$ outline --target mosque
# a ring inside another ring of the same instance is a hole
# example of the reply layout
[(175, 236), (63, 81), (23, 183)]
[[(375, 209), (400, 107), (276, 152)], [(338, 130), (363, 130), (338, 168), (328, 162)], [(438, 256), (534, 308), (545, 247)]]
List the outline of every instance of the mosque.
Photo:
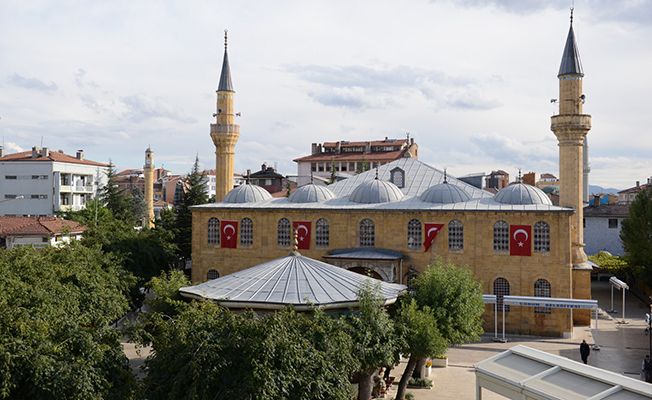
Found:
[[(346, 269), (371, 275), (383, 281), (407, 285), (438, 257), (471, 270), (483, 284), (485, 293), (497, 295), (499, 304), (503, 295), (590, 299), (590, 268), (587, 264), (582, 235), (583, 142), (590, 128), (590, 115), (583, 114), (583, 71), (575, 38), (572, 19), (559, 71), (559, 114), (552, 116), (551, 129), (558, 139), (560, 159), (560, 206), (555, 206), (540, 189), (521, 183), (510, 185), (494, 195), (463, 182), (406, 154), (403, 158), (326, 187), (310, 183), (298, 188), (287, 198), (272, 198), (267, 191), (253, 184), (229, 188), (234, 168), (234, 148), (239, 136), (239, 126), (234, 123), (234, 94), (225, 38), (224, 59), (217, 94), (216, 122), (211, 125), (211, 136), (216, 148), (217, 202), (193, 207), (192, 252), (192, 282), (198, 283), (236, 272), (285, 256), (290, 252), (293, 232), (297, 232), (301, 255)], [(589, 311), (506, 306), (505, 321), (507, 333), (559, 336), (572, 332), (573, 323), (590, 324)], [(494, 321), (493, 307), (488, 306), (485, 315), (486, 329), (492, 330)]]

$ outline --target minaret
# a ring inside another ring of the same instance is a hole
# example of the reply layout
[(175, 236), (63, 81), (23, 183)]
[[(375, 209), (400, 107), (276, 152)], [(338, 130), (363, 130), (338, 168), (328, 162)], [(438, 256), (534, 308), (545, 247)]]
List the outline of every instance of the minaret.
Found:
[(589, 150), (588, 141), (586, 136), (584, 140), (583, 153), (583, 160), (584, 164), (583, 171), (583, 200), (584, 206), (587, 206), (589, 202), (589, 174), (591, 170), (590, 166), (589, 157)]
[(146, 220), (143, 225), (149, 228), (153, 228), (154, 224), (153, 197), (153, 174), (154, 170), (153, 157), (153, 152), (149, 146), (145, 153), (145, 163), (144, 167), (145, 185), (144, 198), (147, 205), (147, 213)]
[[(572, 292), (573, 298), (590, 299), (590, 268), (587, 264), (587, 257), (583, 249), (583, 197), (584, 187), (583, 183), (584, 167), (583, 147), (586, 136), (591, 127), (591, 116), (583, 113), (584, 96), (582, 86), (584, 76), (573, 28), (573, 9), (571, 15), (570, 27), (558, 75), (559, 81), (559, 114), (552, 116), (551, 129), (558, 139), (559, 151), (560, 206), (573, 208), (576, 212), (571, 216), (570, 227), (571, 240)], [(590, 323), (590, 314), (575, 309), (573, 316), (576, 323)]]
[(232, 84), (227, 49), (227, 29), (225, 33), (224, 55), (221, 74), (217, 92), (217, 109), (214, 115), (217, 123), (211, 124), (211, 137), (216, 148), (216, 189), (215, 202), (221, 202), (226, 195), (233, 187), (234, 163), (234, 148), (239, 137), (239, 126), (234, 123), (234, 111), (233, 102), (234, 92)]

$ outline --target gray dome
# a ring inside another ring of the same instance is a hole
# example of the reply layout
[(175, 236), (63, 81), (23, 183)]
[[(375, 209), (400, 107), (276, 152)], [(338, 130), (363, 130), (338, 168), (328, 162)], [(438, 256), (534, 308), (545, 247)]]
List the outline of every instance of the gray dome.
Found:
[(471, 199), (471, 195), (466, 191), (455, 185), (445, 182), (431, 187), (426, 190), (419, 196), (422, 201), (426, 202), (444, 204), (463, 202), (469, 201)]
[(256, 185), (245, 184), (237, 187), (231, 190), (224, 198), (223, 202), (230, 203), (254, 203), (273, 198), (268, 191), (261, 187)]
[(547, 194), (559, 194), (559, 186), (557, 185), (548, 185), (543, 188), (542, 191)]
[(352, 192), (349, 197), (350, 201), (358, 203), (381, 203), (401, 200), (404, 195), (398, 187), (392, 183), (376, 179), (375, 180), (364, 182), (357, 186)]
[(506, 187), (499, 191), (494, 197), (495, 201), (506, 204), (520, 204), (518, 205), (535, 204), (552, 205), (551, 201), (543, 191), (533, 186), (521, 183), (517, 183)]
[(288, 201), (295, 203), (310, 203), (321, 202), (325, 201), (330, 200), (336, 197), (331, 190), (324, 186), (319, 186), (312, 183), (300, 187), (294, 190), (289, 197)]

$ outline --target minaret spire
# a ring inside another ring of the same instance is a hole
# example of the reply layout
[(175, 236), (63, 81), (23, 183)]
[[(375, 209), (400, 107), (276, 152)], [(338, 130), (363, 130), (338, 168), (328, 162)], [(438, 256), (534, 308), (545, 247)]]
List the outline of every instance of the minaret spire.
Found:
[(225, 91), (234, 92), (231, 77), (228, 55), (227, 46), (228, 48), (228, 31), (226, 28), (224, 31), (224, 54), (222, 67), (220, 79), (217, 91)]

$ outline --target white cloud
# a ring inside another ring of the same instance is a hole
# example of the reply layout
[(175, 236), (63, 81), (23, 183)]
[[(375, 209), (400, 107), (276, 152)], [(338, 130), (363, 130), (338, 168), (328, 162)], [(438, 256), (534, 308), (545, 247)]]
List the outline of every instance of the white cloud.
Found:
[(195, 118), (189, 117), (185, 115), (182, 109), (168, 103), (164, 100), (160, 98), (151, 98), (144, 94), (137, 94), (135, 95), (125, 96), (121, 98), (122, 103), (127, 107), (127, 111), (123, 115), (123, 117), (133, 122), (139, 123), (152, 118), (163, 118), (175, 120), (180, 122), (189, 123), (198, 122)]
[(35, 78), (27, 78), (20, 75), (16, 73), (7, 77), (7, 81), (11, 84), (18, 87), (35, 90), (49, 94), (57, 91), (58, 87), (53, 81), (47, 84), (39, 79)]

